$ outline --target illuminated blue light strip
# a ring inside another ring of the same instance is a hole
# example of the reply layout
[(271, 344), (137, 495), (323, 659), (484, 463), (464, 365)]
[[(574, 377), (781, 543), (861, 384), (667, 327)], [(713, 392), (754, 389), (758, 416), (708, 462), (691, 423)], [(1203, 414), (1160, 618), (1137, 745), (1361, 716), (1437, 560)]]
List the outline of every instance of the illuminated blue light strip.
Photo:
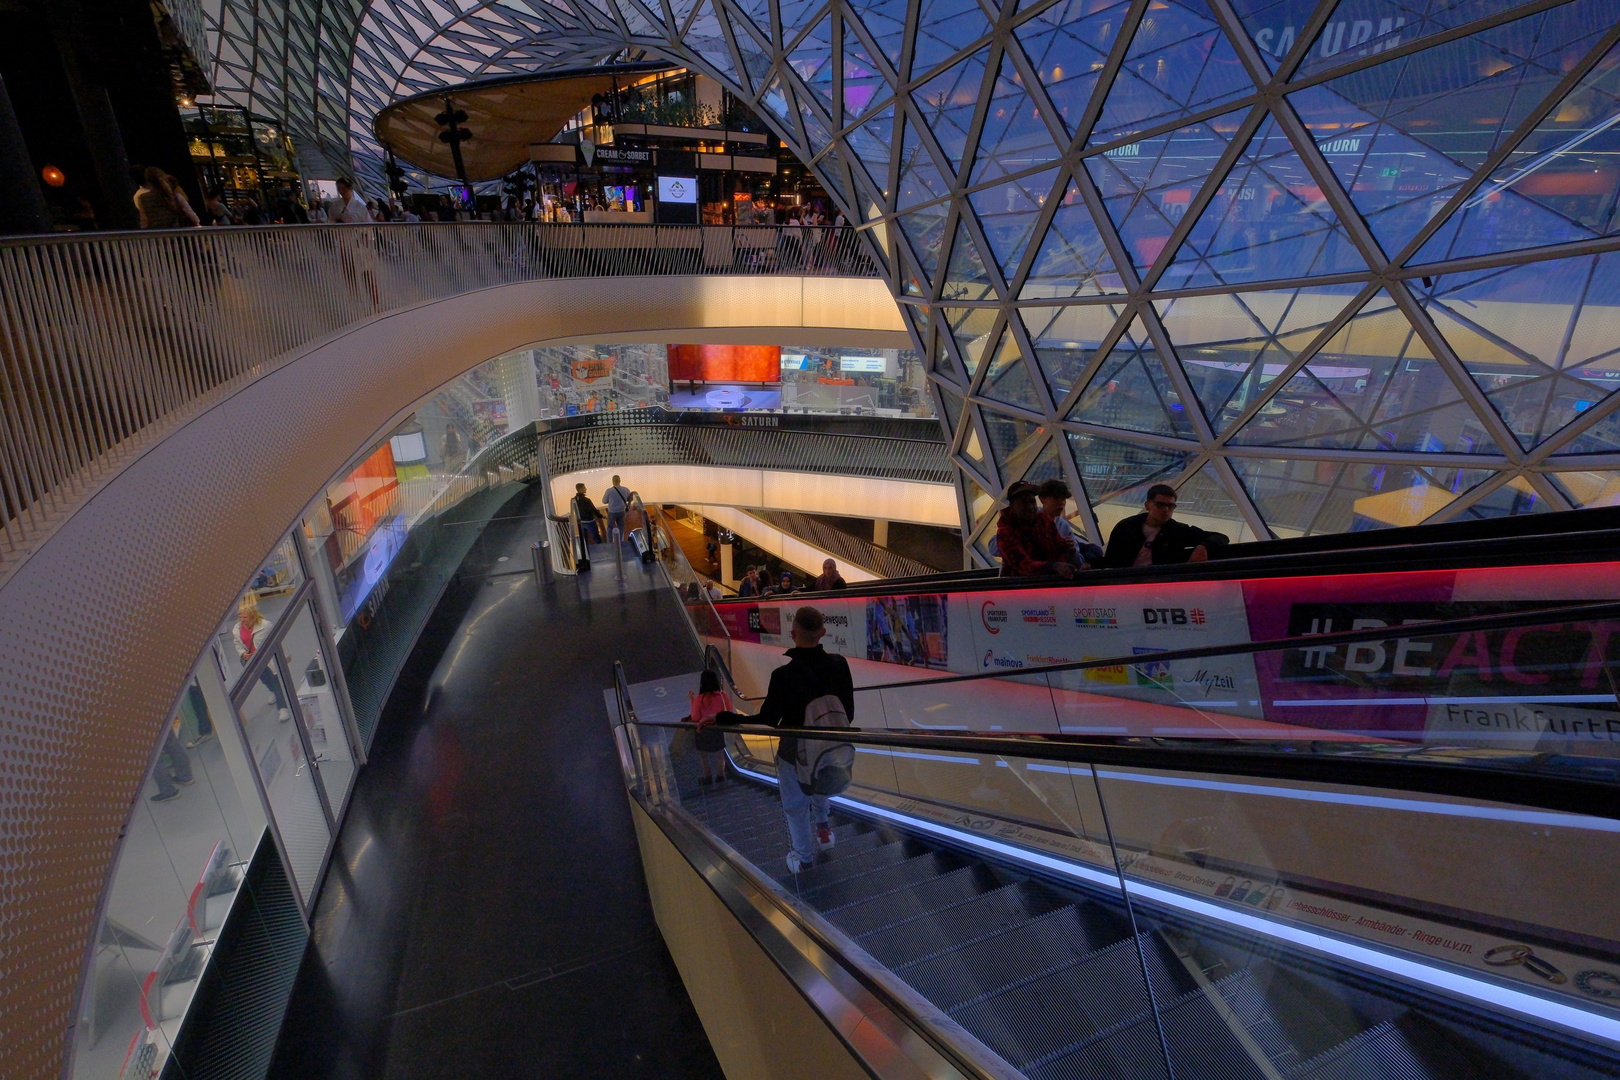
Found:
[(1617, 700), (1614, 694), (1591, 694), (1587, 695), (1432, 697), (1352, 698), (1284, 699), (1272, 700), (1271, 705), (1281, 707), (1348, 707), (1372, 705), (1533, 704), (1615, 704)]
[(966, 757), (927, 753), (857, 747), (857, 753), (950, 763), (955, 764), (967, 764), (979, 767), (982, 763), (980, 759), (975, 757)]
[(1129, 883), (1128, 892), (1183, 911), (1303, 947), (1464, 998), (1474, 1000), (1539, 1021), (1546, 1022), (1620, 1044), (1620, 1018), (1612, 1018), (1550, 999), (1419, 961), (1400, 954), (1369, 947), (1290, 924), (1258, 916), (1134, 880)]
[(1517, 810), (1501, 808), (1307, 789), (1123, 772), (1099, 769), (1097, 776), (1122, 781), (1293, 799), (1297, 800), (1469, 818), (1474, 818), (1615, 833), (1620, 833), (1620, 821), (1548, 811)]
[[(1183, 912), (1222, 923), (1438, 990), (1523, 1016), (1534, 1022), (1547, 1022), (1620, 1045), (1620, 1020), (1392, 952), (1352, 942), (1289, 923), (1207, 901), (1132, 879), (1125, 891), (1127, 898), (1143, 898)], [(881, 818), (910, 829), (931, 834), (1026, 865), (1037, 867), (1071, 879), (1121, 892), (1120, 877), (1052, 857), (836, 795), (831, 802), (863, 815)], [(774, 786), (776, 778), (736, 765), (739, 772)], [(1061, 771), (1060, 767), (1042, 765), (1042, 771)]]

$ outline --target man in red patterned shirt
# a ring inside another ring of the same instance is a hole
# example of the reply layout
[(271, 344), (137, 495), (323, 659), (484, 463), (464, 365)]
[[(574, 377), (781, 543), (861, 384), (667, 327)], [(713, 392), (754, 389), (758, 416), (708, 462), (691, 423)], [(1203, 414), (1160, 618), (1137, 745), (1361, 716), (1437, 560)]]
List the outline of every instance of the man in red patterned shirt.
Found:
[(1035, 485), (1020, 480), (1007, 490), (1008, 506), (1002, 511), (998, 520), (996, 540), (1002, 562), (1002, 576), (1055, 576), (1070, 579), (1080, 567), (1074, 545), (1061, 536), (1050, 518), (1040, 513)]

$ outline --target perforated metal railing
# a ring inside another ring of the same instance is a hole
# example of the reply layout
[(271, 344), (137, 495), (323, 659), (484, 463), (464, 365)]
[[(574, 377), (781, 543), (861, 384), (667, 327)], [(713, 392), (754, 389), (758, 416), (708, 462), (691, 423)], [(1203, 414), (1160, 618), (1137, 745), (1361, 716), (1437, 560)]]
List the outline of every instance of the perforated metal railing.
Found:
[(606, 465), (679, 464), (761, 468), (946, 483), (952, 480), (946, 444), (940, 440), (770, 428), (703, 426), (680, 424), (630, 424), (582, 427), (541, 437), (541, 450), (547, 475), (553, 476)]
[(28, 543), (132, 453), (266, 364), (363, 318), (464, 292), (533, 280), (588, 276), (745, 275), (879, 276), (862, 239), (852, 229), (748, 226), (571, 225), (456, 223), (206, 229), (0, 240), (0, 576)]

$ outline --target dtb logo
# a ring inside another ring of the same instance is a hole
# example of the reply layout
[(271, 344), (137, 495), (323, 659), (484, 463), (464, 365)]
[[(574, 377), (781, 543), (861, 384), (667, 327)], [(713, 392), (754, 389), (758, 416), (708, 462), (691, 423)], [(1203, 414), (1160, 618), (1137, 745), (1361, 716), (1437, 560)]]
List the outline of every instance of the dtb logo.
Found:
[(1146, 626), (1157, 628), (1189, 627), (1197, 629), (1203, 629), (1207, 621), (1206, 613), (1200, 608), (1187, 609), (1165, 607), (1167, 608), (1142, 608), (1143, 621)]

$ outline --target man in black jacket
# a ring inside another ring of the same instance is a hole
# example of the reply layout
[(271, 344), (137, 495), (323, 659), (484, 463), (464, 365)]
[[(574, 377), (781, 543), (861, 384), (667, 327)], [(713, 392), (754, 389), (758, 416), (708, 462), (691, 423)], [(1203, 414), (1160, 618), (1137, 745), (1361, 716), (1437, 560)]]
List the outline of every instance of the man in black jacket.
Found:
[(1207, 531), (1172, 519), (1178, 498), (1175, 489), (1166, 484), (1154, 484), (1148, 491), (1144, 504), (1145, 512), (1119, 522), (1110, 534), (1104, 561), (1105, 566), (1113, 568), (1208, 561), (1209, 546), (1228, 542), (1224, 535)]
[[(802, 606), (795, 613), (790, 630), (795, 647), (787, 651), (789, 662), (773, 671), (765, 700), (754, 722), (779, 728), (799, 728), (804, 726), (806, 706), (815, 699), (828, 694), (836, 694), (852, 722), (854, 717), (854, 689), (849, 665), (843, 656), (827, 653), (819, 643), (826, 632), (823, 614), (814, 607)], [(781, 737), (777, 753), (779, 792), (793, 848), (786, 858), (790, 872), (796, 873), (812, 862), (817, 845), (828, 848), (834, 843), (829, 823), (829, 796), (809, 796), (799, 785), (795, 766), (797, 741), (790, 737)]]

